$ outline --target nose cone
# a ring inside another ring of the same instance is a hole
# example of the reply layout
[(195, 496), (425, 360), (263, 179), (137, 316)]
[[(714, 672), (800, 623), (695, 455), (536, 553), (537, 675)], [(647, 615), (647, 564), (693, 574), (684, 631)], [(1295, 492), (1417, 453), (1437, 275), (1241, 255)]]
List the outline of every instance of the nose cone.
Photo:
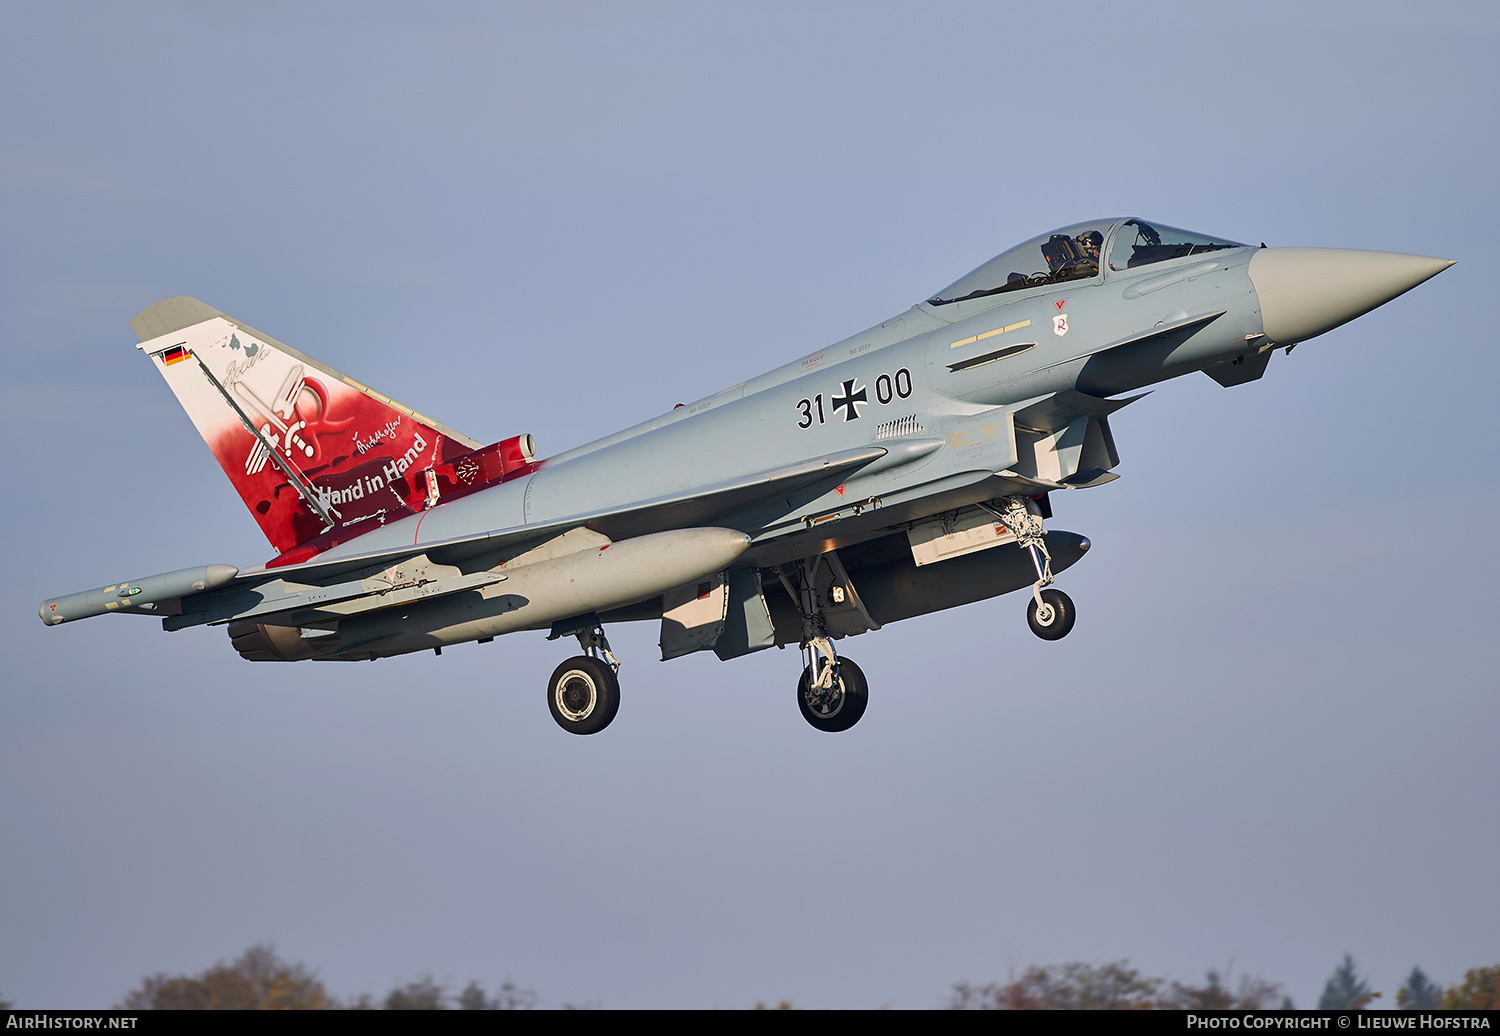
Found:
[(1290, 247), (1260, 249), (1251, 260), (1248, 272), (1260, 304), (1265, 335), (1278, 345), (1289, 345), (1312, 338), (1364, 314), (1415, 287), (1453, 264), (1453, 260), (1395, 253), (1358, 250)]

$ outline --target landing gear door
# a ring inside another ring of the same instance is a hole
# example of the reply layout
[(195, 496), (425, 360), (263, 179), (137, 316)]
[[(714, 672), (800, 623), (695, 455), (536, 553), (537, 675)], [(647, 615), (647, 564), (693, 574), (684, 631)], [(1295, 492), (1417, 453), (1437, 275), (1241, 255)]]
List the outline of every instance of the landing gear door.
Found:
[(724, 633), (714, 646), (714, 652), (721, 661), (735, 658), (774, 646), (776, 642), (775, 630), (762, 587), (760, 571), (753, 569), (741, 569), (730, 572), (728, 582), (728, 606)]
[(663, 615), (659, 645), (663, 661), (714, 647), (725, 628), (729, 596), (724, 574), (720, 573), (666, 593), (663, 598)]

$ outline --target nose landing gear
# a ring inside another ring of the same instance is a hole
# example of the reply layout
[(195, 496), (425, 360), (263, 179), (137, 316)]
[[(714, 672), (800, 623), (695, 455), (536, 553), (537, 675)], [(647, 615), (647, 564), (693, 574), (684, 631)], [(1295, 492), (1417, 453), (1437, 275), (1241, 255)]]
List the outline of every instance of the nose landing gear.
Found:
[(1032, 601), (1028, 604), (1027, 619), (1029, 628), (1038, 637), (1045, 640), (1060, 640), (1071, 631), (1076, 620), (1076, 609), (1070, 597), (1060, 590), (1048, 588), (1053, 581), (1042, 518), (1035, 501), (1019, 496), (1005, 497), (999, 508), (989, 504), (979, 504), (1016, 537), (1018, 545), (1029, 552), (1038, 577), (1032, 588)]

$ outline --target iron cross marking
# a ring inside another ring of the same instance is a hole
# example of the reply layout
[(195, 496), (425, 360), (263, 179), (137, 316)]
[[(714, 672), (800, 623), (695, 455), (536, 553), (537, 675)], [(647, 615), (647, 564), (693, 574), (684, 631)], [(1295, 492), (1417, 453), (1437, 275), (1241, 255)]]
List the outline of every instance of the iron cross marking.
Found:
[(858, 379), (851, 379), (843, 382), (842, 387), (843, 395), (833, 397), (830, 402), (834, 408), (844, 408), (844, 420), (848, 422), (859, 418), (858, 405), (863, 404), (868, 405), (867, 391), (863, 388), (854, 388), (858, 383)]

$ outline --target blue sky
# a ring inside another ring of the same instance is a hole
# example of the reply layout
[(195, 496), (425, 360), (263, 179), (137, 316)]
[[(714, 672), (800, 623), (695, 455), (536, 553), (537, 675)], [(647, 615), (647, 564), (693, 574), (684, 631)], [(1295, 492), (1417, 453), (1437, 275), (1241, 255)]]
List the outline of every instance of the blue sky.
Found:
[[(1497, 88), (1488, 71), (1500, 24), (1489, 4), (1082, 4), (1042, 12), (981, 4), (720, 5), (12, 4), (0, 9), (0, 288), (7, 579), (0, 636), (9, 676), (0, 699), (0, 994), (26, 1007), (108, 1007), (148, 973), (195, 971), (261, 940), (316, 968), (334, 993), (378, 992), (425, 972), (455, 984), (512, 978), (544, 998), (614, 1007), (732, 1007), (788, 998), (805, 1007), (936, 1006), (954, 981), (988, 982), (1031, 964), (1116, 960), (1186, 981), (1225, 967), (1279, 981), (1305, 1007), (1347, 951), (1389, 1001), (1414, 963), (1442, 983), (1500, 959), (1493, 646), (1497, 505), (1491, 255), (1496, 236)], [(848, 735), (820, 735), (797, 716), (793, 653), (656, 662), (654, 625), (619, 630), (624, 706), (605, 736), (570, 738), (546, 714), (542, 685), (566, 649), (536, 633), (366, 666), (244, 664), (216, 628), (168, 634), (128, 616), (45, 631), (34, 615), (43, 597), (196, 563), (256, 564), (271, 553), (165, 386), (135, 350), (127, 318), (163, 296), (191, 294), (485, 442), (528, 431), (550, 455), (734, 383), (894, 315), (1002, 249), (1055, 226), (1125, 212), (1254, 243), (1368, 248), (1446, 256), (1459, 264), (1409, 295), (1274, 362), (1265, 380), (1229, 391), (1200, 376), (1171, 383), (1114, 419), (1122, 479), (1056, 500), (1056, 526), (1090, 535), (1096, 549), (1063, 578), (1081, 619), (1060, 645), (1032, 639), (1016, 596), (902, 623), (847, 644), (873, 684), (870, 711)]]

